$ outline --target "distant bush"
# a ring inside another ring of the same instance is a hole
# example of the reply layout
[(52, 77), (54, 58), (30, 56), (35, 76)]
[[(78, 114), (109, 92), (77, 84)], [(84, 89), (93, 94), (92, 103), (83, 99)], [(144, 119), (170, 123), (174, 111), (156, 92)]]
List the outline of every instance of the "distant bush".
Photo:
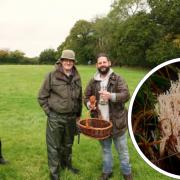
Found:
[(53, 64), (57, 61), (56, 57), (56, 53), (54, 49), (46, 49), (42, 52), (41, 53), (39, 57), (38, 62), (40, 64)]
[(0, 64), (38, 64), (38, 59), (37, 57), (33, 58), (25, 57), (23, 52), (22, 52), (18, 50), (12, 51), (0, 49)]

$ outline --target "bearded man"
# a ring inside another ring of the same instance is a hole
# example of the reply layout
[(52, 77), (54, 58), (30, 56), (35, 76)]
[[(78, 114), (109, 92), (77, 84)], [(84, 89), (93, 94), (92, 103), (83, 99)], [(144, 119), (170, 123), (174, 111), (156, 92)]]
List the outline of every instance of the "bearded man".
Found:
[[(97, 71), (93, 78), (90, 81), (85, 90), (84, 102), (87, 108), (91, 111), (97, 109), (101, 114), (97, 116), (102, 118), (107, 121), (111, 121), (113, 125), (113, 129), (110, 137), (103, 140), (99, 140), (100, 144), (102, 148), (103, 158), (103, 168), (102, 173), (99, 180), (108, 180), (113, 174), (112, 170), (113, 166), (112, 152), (111, 147), (113, 142), (117, 151), (120, 163), (120, 169), (122, 172), (125, 180), (132, 180), (131, 166), (129, 162), (129, 156), (128, 152), (126, 132), (127, 126), (127, 111), (125, 107), (125, 103), (129, 100), (130, 94), (129, 96), (129, 91), (127, 85), (122, 77), (113, 72), (111, 66), (111, 62), (106, 54), (100, 53), (97, 57), (97, 61), (96, 65)], [(97, 102), (95, 107), (91, 107), (89, 99), (92, 95), (96, 97)]]

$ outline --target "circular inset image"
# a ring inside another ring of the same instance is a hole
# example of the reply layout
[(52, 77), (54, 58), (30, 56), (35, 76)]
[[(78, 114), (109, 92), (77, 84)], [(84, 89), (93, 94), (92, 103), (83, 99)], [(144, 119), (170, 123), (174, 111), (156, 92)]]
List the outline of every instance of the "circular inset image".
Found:
[(134, 145), (138, 152), (145, 161), (153, 168), (163, 174), (175, 178), (180, 179), (180, 58), (174, 59), (161, 64), (150, 71), (141, 81), (134, 92), (130, 102), (128, 116), (128, 124), (130, 135)]

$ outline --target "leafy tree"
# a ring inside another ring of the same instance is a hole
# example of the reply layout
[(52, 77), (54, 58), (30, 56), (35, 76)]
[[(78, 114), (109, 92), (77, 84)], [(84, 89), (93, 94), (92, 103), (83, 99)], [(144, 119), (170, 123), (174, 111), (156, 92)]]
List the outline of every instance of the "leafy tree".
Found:
[(103, 52), (108, 53), (114, 65), (126, 65), (148, 67), (153, 67), (158, 64), (172, 58), (178, 57), (180, 48), (180, 25), (179, 12), (180, 0), (114, 0), (111, 7), (112, 7), (110, 11), (106, 17), (97, 17), (91, 22), (80, 20), (76, 22), (67, 38), (58, 48), (57, 56), (59, 57), (63, 49), (68, 48), (73, 49), (76, 53), (78, 62), (81, 64), (86, 64), (89, 60), (94, 61), (96, 53)]
[(24, 52), (17, 50), (13, 51), (12, 50), (9, 54), (8, 62), (11, 63), (16, 64), (20, 62), (24, 57), (25, 53), (24, 55)]
[(24, 56), (25, 54), (21, 51), (17, 50), (13, 51), (5, 50), (1, 49), (3, 50), (0, 50), (0, 64), (37, 64), (38, 60), (37, 62), (37, 58), (29, 58)]
[(54, 49), (45, 49), (44, 51), (40, 53), (39, 59), (39, 63), (42, 64), (54, 64), (55, 63), (57, 59), (56, 58), (56, 53)]
[(152, 18), (155, 22), (164, 26), (166, 30), (167, 33), (171, 32), (172, 33), (179, 34), (180, 32), (180, 15), (179, 17), (180, 11), (180, 1), (178, 0), (148, 0), (150, 6), (152, 10), (151, 9), (151, 14)]
[(153, 44), (152, 47), (149, 48), (146, 53), (147, 55), (147, 60), (149, 63), (150, 67), (153, 67), (168, 60), (180, 57), (180, 48), (176, 47), (172, 42), (168, 42), (167, 40), (163, 39), (159, 41), (158, 42)]
[(93, 26), (93, 37), (94, 41), (92, 42), (93, 44), (94, 49), (93, 52), (95, 57), (96, 55), (97, 54), (101, 52), (105, 52), (108, 53), (109, 51), (109, 45), (111, 42), (111, 35), (113, 32), (111, 24), (109, 20), (109, 18), (103, 17), (105, 18), (101, 18), (97, 17), (94, 21)]
[(150, 63), (152, 65), (158, 65), (158, 64), (170, 59), (176, 58), (180, 56), (180, 16), (179, 18), (180, 11), (179, 7), (180, 5), (180, 1), (178, 0), (148, 0), (149, 4), (151, 8), (151, 13), (150, 15), (152, 20), (159, 26), (163, 27), (164, 30), (163, 37), (153, 44), (147, 52), (147, 59)]
[(146, 0), (114, 0), (113, 4), (111, 5), (112, 9), (109, 13), (108, 16), (115, 21), (119, 22), (127, 20), (130, 16), (132, 16), (136, 14), (140, 11), (145, 11), (149, 9), (148, 5)]
[(69, 35), (66, 39), (58, 48), (58, 55), (59, 57), (63, 49), (73, 49), (76, 53), (76, 55), (78, 63), (85, 64), (90, 60), (93, 59), (93, 47), (94, 49), (93, 42), (93, 34), (92, 23), (84, 20), (81, 20), (77, 21), (71, 30)]
[(162, 31), (161, 27), (157, 26), (149, 17), (149, 15), (143, 12), (139, 12), (139, 13), (129, 18), (123, 23), (122, 22), (119, 26), (117, 34), (114, 40), (115, 45), (116, 47), (117, 57), (114, 58), (119, 58), (119, 64), (126, 65), (133, 65), (146, 66), (149, 64), (146, 60), (146, 50), (155, 42), (162, 36)]
[(7, 50), (2, 50), (4, 49), (0, 50), (0, 64), (7, 63), (9, 54), (9, 51)]

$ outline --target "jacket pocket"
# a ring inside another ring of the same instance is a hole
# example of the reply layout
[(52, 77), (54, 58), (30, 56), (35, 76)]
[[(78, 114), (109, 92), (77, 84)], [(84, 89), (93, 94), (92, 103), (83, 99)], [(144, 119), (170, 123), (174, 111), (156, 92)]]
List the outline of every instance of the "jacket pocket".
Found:
[(113, 119), (113, 123), (116, 127), (118, 129), (122, 129), (127, 127), (127, 116), (128, 118), (127, 114), (127, 110), (126, 109), (120, 112), (116, 112), (118, 113), (114, 115)]
[(60, 82), (56, 81), (51, 85), (52, 91), (53, 93), (57, 94), (60, 98), (67, 99), (68, 97), (68, 88), (67, 83), (63, 81), (58, 81)]
[(66, 99), (61, 98), (58, 96), (54, 95), (49, 101), (50, 108), (54, 111), (60, 113), (65, 113), (70, 111), (69, 106), (68, 100)]

